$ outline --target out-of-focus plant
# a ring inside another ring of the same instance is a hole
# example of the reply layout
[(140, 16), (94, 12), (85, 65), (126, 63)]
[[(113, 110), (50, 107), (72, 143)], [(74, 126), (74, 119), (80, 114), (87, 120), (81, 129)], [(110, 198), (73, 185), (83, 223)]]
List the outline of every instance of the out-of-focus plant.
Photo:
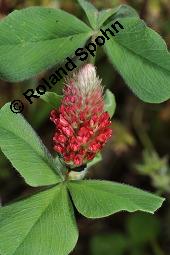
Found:
[(147, 255), (151, 254), (148, 250), (149, 247), (152, 251), (153, 255), (164, 255), (163, 251), (162, 251), (158, 242), (158, 238), (161, 232), (160, 221), (156, 216), (152, 216), (145, 214), (139, 213), (134, 214), (128, 217), (125, 223), (126, 231), (125, 233), (119, 232), (115, 233), (95, 235), (91, 237), (90, 246), (91, 254), (94, 255), (114, 255), (112, 254), (121, 255), (129, 254), (134, 255), (143, 255), (143, 254)]
[(134, 137), (130, 132), (121, 122), (117, 121), (113, 120), (115, 121), (112, 121), (112, 126), (114, 134), (112, 138), (111, 147), (113, 151), (117, 154), (120, 154), (128, 151), (131, 147), (135, 146), (136, 142)]
[(143, 155), (142, 162), (138, 164), (135, 165), (136, 168), (139, 172), (141, 174), (150, 176), (153, 186), (159, 190), (159, 192), (170, 192), (170, 169), (168, 161), (168, 157), (160, 158), (156, 151), (149, 151), (145, 150), (143, 153)]
[(165, 156), (161, 158), (158, 153), (157, 153), (147, 132), (143, 124), (143, 110), (140, 108), (138, 106), (134, 114), (134, 125), (140, 141), (141, 143), (144, 148), (141, 162), (137, 164), (135, 164), (135, 167), (140, 174), (149, 176), (151, 179), (153, 185), (160, 193), (165, 192), (170, 192), (170, 168), (168, 160), (169, 159), (169, 155)]

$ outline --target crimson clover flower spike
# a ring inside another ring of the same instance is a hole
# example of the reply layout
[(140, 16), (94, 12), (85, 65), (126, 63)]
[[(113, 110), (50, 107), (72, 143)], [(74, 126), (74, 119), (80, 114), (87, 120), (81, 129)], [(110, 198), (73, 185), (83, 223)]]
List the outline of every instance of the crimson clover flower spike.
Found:
[(98, 152), (100, 152), (103, 147), (112, 134), (112, 131), (110, 127), (111, 123), (110, 118), (108, 113), (104, 111), (103, 89), (101, 85), (101, 80), (97, 77), (94, 65), (90, 64), (86, 64), (68, 80), (66, 82), (63, 92), (64, 96), (59, 110), (52, 110), (50, 119), (55, 125), (55, 133), (53, 137), (54, 149), (63, 159), (65, 163), (73, 167), (77, 167), (86, 164), (95, 157)]

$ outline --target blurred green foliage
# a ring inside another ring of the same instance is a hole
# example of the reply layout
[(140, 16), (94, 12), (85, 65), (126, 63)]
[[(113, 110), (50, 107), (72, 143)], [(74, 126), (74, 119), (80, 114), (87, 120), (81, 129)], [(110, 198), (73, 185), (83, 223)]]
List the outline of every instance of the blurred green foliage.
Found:
[(154, 255), (163, 254), (156, 252), (160, 249), (158, 245), (155, 246), (156, 241), (160, 233), (161, 228), (160, 223), (157, 217), (148, 215), (149, 214), (136, 213), (136, 214), (128, 216), (125, 227), (126, 230), (125, 233), (121, 232), (97, 235), (93, 236), (90, 243), (91, 254), (94, 255), (115, 255), (113, 254), (120, 255), (130, 254), (133, 255), (142, 255), (147, 254), (146, 249), (149, 245)]
[(145, 150), (143, 153), (143, 158), (141, 163), (140, 164), (136, 164), (136, 168), (139, 172), (141, 174), (148, 175), (151, 179), (154, 187), (155, 186), (159, 191), (160, 192), (170, 192), (170, 169), (167, 157), (161, 158), (160, 158), (158, 154), (154, 151), (148, 152), (150, 151)]

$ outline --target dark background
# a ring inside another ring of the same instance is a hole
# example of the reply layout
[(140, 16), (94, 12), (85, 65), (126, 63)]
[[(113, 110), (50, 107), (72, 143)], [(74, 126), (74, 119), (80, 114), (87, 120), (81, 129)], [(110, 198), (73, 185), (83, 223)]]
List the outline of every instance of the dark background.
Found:
[[(89, 178), (105, 179), (129, 184), (162, 195), (167, 198), (161, 209), (153, 216), (142, 213), (129, 214), (125, 212), (119, 213), (107, 218), (92, 221), (83, 217), (77, 213), (78, 222), (80, 233), (78, 244), (72, 254), (75, 255), (103, 255), (170, 255), (170, 249), (170, 164), (169, 160), (170, 150), (170, 101), (155, 105), (142, 102), (131, 92), (117, 72), (113, 68), (101, 49), (98, 53), (96, 62), (98, 74), (103, 80), (103, 84), (115, 94), (117, 105), (116, 112), (112, 120), (113, 136), (103, 152), (103, 161), (99, 163), (90, 169)], [(92, 1), (98, 9), (115, 7), (123, 3), (128, 4), (135, 8), (139, 13), (141, 18), (145, 20), (148, 25), (162, 35), (169, 48), (170, 45), (170, 0), (132, 0), (126, 1), (116, 0), (96, 1)], [(23, 180), (13, 168), (7, 159), (0, 152), (0, 198), (3, 205), (12, 201), (21, 196), (31, 194), (33, 189), (26, 185)], [(39, 99), (32, 106), (25, 102), (26, 107), (24, 111), (25, 117), (35, 129), (51, 152), (53, 153), (52, 144), (53, 125), (49, 120), (50, 107)], [(63, 9), (86, 21), (86, 17), (76, 2), (71, 0), (62, 1), (48, 0), (32, 0), (28, 1), (6, 0), (0, 0), (0, 18), (4, 17), (15, 9), (21, 9), (25, 7), (36, 5)], [(10, 83), (0, 80), (0, 107), (2, 107), (6, 102), (21, 98), (22, 93), (28, 88), (33, 88), (37, 86), (39, 80), (49, 73), (45, 72), (30, 80), (19, 83)], [(61, 94), (62, 82), (55, 90)]]

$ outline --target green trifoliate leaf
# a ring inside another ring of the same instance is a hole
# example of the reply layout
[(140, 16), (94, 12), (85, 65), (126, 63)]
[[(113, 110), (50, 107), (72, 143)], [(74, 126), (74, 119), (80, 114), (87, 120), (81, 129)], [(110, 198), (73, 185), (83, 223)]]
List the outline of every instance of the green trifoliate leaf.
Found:
[(77, 209), (81, 214), (89, 218), (98, 218), (108, 216), (114, 213), (121, 211), (126, 211), (130, 212), (141, 211), (153, 213), (161, 206), (164, 200), (163, 198), (156, 196), (152, 194), (130, 186), (128, 185), (116, 183), (108, 181), (86, 180), (82, 181), (71, 181), (68, 185), (72, 198)]
[(68, 255), (74, 247), (77, 241), (78, 233), (73, 210), (72, 205), (65, 187), (62, 184), (42, 192), (31, 197), (0, 209), (0, 255), (37, 255), (39, 254), (44, 255)]
[(107, 111), (109, 113), (110, 117), (111, 119), (113, 115), (114, 115), (116, 107), (116, 102), (114, 94), (108, 89), (107, 89), (105, 93), (104, 99), (105, 103), (105, 111)]
[(61, 10), (41, 7), (31, 7), (19, 11), (15, 11), (10, 14), (0, 22), (0, 54), (1, 58), (0, 73), (0, 78), (12, 81), (21, 80), (29, 78), (44, 70), (62, 62), (65, 58), (74, 53), (76, 49), (84, 45), (86, 41), (92, 34), (91, 30), (85, 23), (73, 16)]
[[(146, 26), (143, 21), (136, 17), (130, 18), (121, 18), (117, 21), (125, 28), (123, 29), (117, 26), (119, 33), (115, 33), (115, 36), (111, 36), (109, 33), (110, 40), (107, 40), (104, 46), (107, 54), (114, 66), (122, 76), (127, 84), (138, 97), (144, 101), (152, 103), (159, 103), (164, 101), (170, 98), (170, 55), (168, 51), (165, 43), (161, 37), (155, 32)], [(107, 23), (107, 27), (104, 27), (103, 30), (107, 29), (109, 25)]]
[(10, 160), (12, 164), (24, 178), (27, 183), (32, 186), (38, 186), (49, 185), (57, 183), (61, 181), (61, 177), (57, 173), (60, 166), (55, 165), (51, 156), (43, 144), (30, 125), (26, 121), (21, 114), (16, 114), (11, 112), (10, 108), (10, 104), (6, 104), (0, 111), (0, 147), (5, 156)]
[(41, 99), (46, 102), (52, 107), (55, 108), (59, 108), (59, 107), (61, 103), (61, 99), (62, 101), (63, 96), (57, 94), (53, 92), (46, 92), (45, 94), (41, 96)]

